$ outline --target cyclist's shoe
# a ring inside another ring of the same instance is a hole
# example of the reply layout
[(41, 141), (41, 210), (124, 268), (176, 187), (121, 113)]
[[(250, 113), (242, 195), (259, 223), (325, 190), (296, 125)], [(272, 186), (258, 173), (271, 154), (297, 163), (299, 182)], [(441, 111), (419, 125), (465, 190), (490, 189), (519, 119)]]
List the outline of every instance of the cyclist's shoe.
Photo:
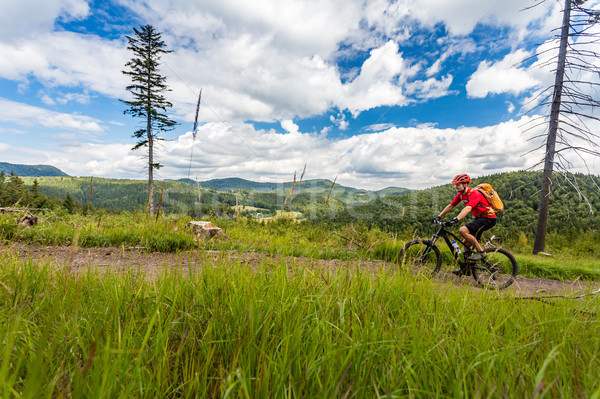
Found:
[(453, 274), (459, 277), (466, 276), (470, 276), (472, 271), (468, 270), (458, 269), (460, 270), (456, 270), (452, 271)]
[(475, 252), (467, 258), (468, 260), (475, 261), (486, 259), (486, 255), (485, 252)]

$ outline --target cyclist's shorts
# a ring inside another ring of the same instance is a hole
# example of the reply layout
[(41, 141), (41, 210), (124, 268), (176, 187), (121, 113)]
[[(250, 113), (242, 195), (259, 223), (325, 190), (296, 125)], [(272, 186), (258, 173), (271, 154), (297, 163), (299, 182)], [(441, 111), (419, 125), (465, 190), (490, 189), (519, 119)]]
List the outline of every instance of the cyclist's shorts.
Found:
[(493, 227), (496, 223), (496, 218), (479, 217), (475, 217), (472, 221), (465, 225), (471, 234), (475, 236), (478, 241), (480, 239), (483, 232)]

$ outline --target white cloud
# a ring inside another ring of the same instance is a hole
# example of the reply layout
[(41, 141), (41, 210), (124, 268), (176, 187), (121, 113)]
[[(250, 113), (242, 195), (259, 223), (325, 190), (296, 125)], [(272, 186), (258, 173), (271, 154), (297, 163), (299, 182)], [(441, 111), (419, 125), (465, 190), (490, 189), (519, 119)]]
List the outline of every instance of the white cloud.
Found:
[(299, 127), (291, 120), (282, 120), (281, 123), (282, 128), (288, 132), (289, 133), (298, 133), (299, 131)]
[[(534, 146), (522, 132), (522, 126), (536, 116), (534, 116), (481, 128), (467, 127), (456, 129), (439, 129), (429, 125), (412, 128), (391, 128), (375, 133), (362, 134), (339, 140), (330, 140), (326, 136), (305, 133), (281, 134), (274, 131), (255, 130), (251, 125), (237, 124), (226, 126), (220, 123), (208, 123), (199, 128), (192, 159), (191, 175), (203, 180), (236, 176), (254, 180), (278, 182), (291, 180), (294, 172), (302, 169), (304, 164), (308, 164), (305, 179), (338, 177), (338, 183), (361, 188), (379, 189), (389, 186), (401, 186), (413, 188), (423, 188), (446, 183), (456, 174), (467, 172), (473, 176), (479, 176), (524, 169), (540, 161), (541, 153), (524, 154)], [(131, 143), (98, 144), (82, 143), (55, 150), (37, 150), (26, 147), (19, 148), (0, 143), (0, 157), (8, 162), (21, 162), (25, 154), (30, 163), (43, 163), (55, 165), (72, 175), (85, 175), (145, 179), (143, 151), (131, 152)], [(165, 165), (158, 173), (158, 179), (187, 177), (193, 136), (190, 131), (172, 141), (162, 142), (158, 149), (158, 160)], [(573, 155), (574, 171), (585, 171), (583, 162)], [(584, 156), (589, 165), (595, 166), (593, 157)], [(544, 127), (539, 127), (537, 133), (541, 132)]]
[(343, 131), (347, 129), (349, 125), (349, 123), (346, 119), (346, 115), (342, 112), (338, 112), (337, 116), (331, 115), (330, 116), (329, 120), (341, 130)]
[[(305, 179), (318, 178), (334, 178), (337, 174), (340, 183), (356, 187), (369, 188), (382, 188), (388, 186), (404, 186), (419, 188), (446, 183), (456, 174), (466, 171), (475, 176), (525, 169), (539, 161), (540, 153), (525, 154), (535, 146), (522, 131), (521, 126), (535, 116), (481, 128), (469, 127), (454, 129), (439, 129), (432, 126), (423, 126), (416, 128), (391, 128), (375, 133), (361, 134), (339, 140), (329, 139), (325, 136), (305, 133), (281, 134), (271, 131), (255, 130), (249, 125), (236, 125), (229, 131), (219, 124), (212, 123), (202, 126), (198, 133), (192, 166), (192, 174), (203, 180), (212, 178), (238, 176), (253, 179), (262, 178), (277, 182), (291, 180), (294, 171), (301, 169), (304, 164), (308, 164)], [(162, 151), (161, 160), (166, 166), (161, 171), (164, 177), (180, 177), (186, 175), (191, 147), (191, 132), (167, 144)], [(543, 132), (543, 125), (536, 132)]]
[(419, 81), (410, 82), (406, 84), (406, 92), (422, 99), (430, 99), (442, 97), (453, 93), (448, 89), (453, 80), (453, 75), (448, 75), (439, 80), (434, 78), (430, 78), (424, 81), (417, 80)]
[(507, 112), (509, 113), (513, 113), (515, 109), (515, 107), (513, 103), (508, 101), (506, 102), (507, 106)]
[(374, 26), (391, 36), (402, 29), (402, 25), (406, 25), (407, 20), (416, 20), (421, 24), (430, 28), (442, 22), (452, 35), (465, 35), (470, 33), (478, 23), (511, 26), (519, 30), (524, 30), (533, 22), (543, 21), (543, 17), (547, 16), (553, 4), (543, 4), (526, 11), (521, 11), (525, 6), (534, 4), (524, 4), (522, 0), (505, 0), (501, 1), (491, 0), (484, 1), (480, 0), (421, 0), (417, 2), (410, 0), (402, 0), (391, 2), (383, 0), (374, 0), (366, 3), (365, 17), (370, 26)]
[[(477, 22), (502, 23), (514, 26), (525, 26), (534, 19), (546, 14), (548, 10), (543, 8), (514, 17), (522, 5), (519, 1), (511, 0), (501, 7), (485, 1), (461, 0), (457, 3), (438, 0), (427, 0), (416, 5), (407, 1), (330, 1), (264, 0), (248, 3), (231, 0), (220, 1), (150, 0), (141, 1), (124, 0), (120, 1), (164, 31), (167, 43), (174, 46), (175, 52), (169, 61), (169, 84), (173, 87), (177, 112), (187, 120), (193, 120), (194, 94), (203, 86), (208, 100), (213, 112), (202, 114), (203, 120), (255, 120), (268, 121), (307, 117), (323, 113), (333, 106), (348, 110), (355, 116), (366, 110), (381, 106), (403, 106), (413, 101), (405, 91), (410, 89), (422, 99), (435, 98), (449, 94), (450, 75), (436, 78), (445, 59), (451, 54), (476, 51), (472, 39), (448, 38), (444, 41), (445, 51), (426, 72), (429, 79), (407, 85), (420, 68), (405, 61), (399, 51), (398, 43), (410, 37), (410, 28), (415, 20), (430, 27), (443, 21), (452, 33), (461, 34), (470, 32)], [(342, 84), (340, 74), (333, 61), (341, 41), (357, 48), (371, 49), (369, 58), (361, 66), (359, 75), (346, 84)], [(380, 42), (373, 37), (387, 37), (392, 39)]]
[(100, 125), (100, 121), (87, 116), (72, 114), (66, 114), (48, 110), (41, 108), (0, 98), (0, 121), (13, 123), (24, 126), (39, 125), (48, 128), (54, 128), (76, 130), (81, 130), (89, 132), (100, 132), (104, 129)]
[(51, 97), (46, 94), (43, 94), (41, 98), (41, 100), (44, 104), (49, 105), (55, 105), (56, 103)]
[(161, 30), (173, 32), (190, 37), (202, 48), (206, 43), (224, 38), (248, 35), (252, 42), (268, 39), (280, 52), (293, 52), (301, 57), (311, 57), (316, 54), (324, 57), (337, 49), (338, 43), (346, 37), (350, 31), (357, 29), (361, 18), (362, 2), (341, 0), (320, 1), (316, 0), (301, 1), (295, 0), (257, 0), (252, 2), (232, 0), (223, 0), (219, 1), (205, 0), (192, 1), (186, 0), (121, 0), (120, 2), (134, 10), (146, 20), (158, 26)]
[(90, 100), (90, 95), (87, 89), (80, 93), (65, 93), (60, 95), (56, 100), (58, 103), (65, 104), (69, 102), (74, 101), (81, 104), (89, 104)]
[(53, 29), (54, 24), (57, 19), (65, 20), (80, 19), (88, 15), (90, 10), (88, 1), (84, 0), (24, 0), (14, 1), (6, 0), (1, 3), (2, 12), (0, 14), (0, 41), (8, 43), (14, 42), (15, 38), (34, 37), (38, 34), (47, 32)]
[(21, 81), (26, 81), (31, 75), (48, 87), (64, 86), (71, 87), (83, 86), (98, 93), (118, 98), (124, 95), (128, 80), (121, 72), (125, 63), (130, 56), (121, 42), (114, 42), (91, 35), (82, 35), (70, 32), (58, 32), (44, 34), (31, 41), (20, 41), (9, 44), (0, 42), (0, 52), (4, 55), (0, 59), (0, 78)]
[(403, 84), (419, 70), (419, 66), (411, 66), (404, 60), (396, 42), (388, 41), (382, 47), (372, 50), (368, 59), (363, 63), (359, 75), (351, 82), (343, 85), (343, 95), (335, 100), (336, 105), (342, 109), (347, 109), (355, 116), (361, 112), (379, 106), (386, 105), (390, 106), (397, 105), (405, 105), (412, 101), (403, 94)]
[(540, 85), (541, 82), (537, 79), (531, 71), (519, 65), (531, 54), (523, 50), (518, 50), (507, 55), (500, 61), (493, 63), (486, 61), (482, 61), (466, 86), (468, 97), (483, 98), (490, 94), (509, 93), (516, 95)]
[[(338, 0), (260, 0), (252, 2), (233, 0), (214, 1), (206, 0), (119, 0), (120, 4), (135, 11), (142, 20), (155, 24), (174, 53), (165, 57), (162, 72), (168, 76), (168, 84), (174, 90), (171, 95), (178, 118), (193, 121), (196, 92), (203, 86), (205, 90), (205, 99), (210, 111), (201, 113), (202, 121), (235, 120), (252, 120), (269, 121), (307, 117), (324, 113), (332, 107), (349, 110), (355, 116), (366, 110), (381, 106), (403, 106), (415, 100), (407, 96), (407, 90), (425, 99), (447, 95), (451, 76), (436, 77), (449, 54), (474, 51), (473, 41), (462, 38), (444, 38), (445, 52), (426, 70), (428, 80), (411, 82), (420, 67), (407, 62), (399, 51), (398, 43), (408, 39), (415, 21), (428, 27), (443, 22), (454, 35), (469, 32), (478, 21), (523, 26), (548, 12), (544, 7), (527, 13), (515, 13), (522, 6), (520, 1), (508, 0), (501, 6), (484, 1), (462, 0), (455, 2), (424, 0), (417, 5), (406, 0), (395, 2), (376, 0), (367, 2)], [(128, 80), (120, 72), (130, 56), (123, 40), (111, 40), (70, 32), (53, 32), (55, 20), (84, 18), (90, 13), (88, 2), (81, 0), (25, 0), (29, 8), (43, 12), (43, 17), (28, 19), (27, 28), (36, 32), (35, 38), (22, 33), (0, 44), (0, 77), (21, 82), (25, 88), (30, 78), (37, 79), (48, 88), (79, 87), (114, 98), (123, 98)], [(350, 83), (343, 84), (335, 60), (340, 42), (371, 50), (359, 73)], [(15, 6), (2, 15), (6, 22), (21, 20), (22, 9)], [(47, 92), (46, 103), (68, 101), (67, 97)]]

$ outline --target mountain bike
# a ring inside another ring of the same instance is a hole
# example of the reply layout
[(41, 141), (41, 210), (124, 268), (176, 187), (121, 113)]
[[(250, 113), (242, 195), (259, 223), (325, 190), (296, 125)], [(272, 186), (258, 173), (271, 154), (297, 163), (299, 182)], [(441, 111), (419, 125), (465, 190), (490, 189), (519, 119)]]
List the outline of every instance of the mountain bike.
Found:
[(398, 263), (411, 266), (420, 270), (432, 277), (440, 271), (442, 264), (442, 255), (436, 243), (441, 236), (451, 252), (463, 275), (471, 274), (479, 286), (489, 289), (501, 290), (509, 286), (516, 280), (518, 269), (517, 261), (507, 249), (491, 246), (494, 236), (483, 246), (486, 257), (480, 260), (468, 260), (473, 251), (463, 240), (445, 228), (452, 225), (448, 222), (436, 221), (433, 223), (440, 226), (429, 240), (419, 238), (408, 242), (404, 245), (398, 256)]

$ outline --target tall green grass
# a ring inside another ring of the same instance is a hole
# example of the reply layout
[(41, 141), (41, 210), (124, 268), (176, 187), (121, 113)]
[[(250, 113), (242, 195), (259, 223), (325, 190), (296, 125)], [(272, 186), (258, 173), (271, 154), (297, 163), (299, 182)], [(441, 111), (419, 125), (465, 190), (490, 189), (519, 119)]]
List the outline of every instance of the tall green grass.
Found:
[[(190, 218), (173, 216), (154, 218), (142, 213), (132, 214), (58, 215), (50, 213), (43, 215), (39, 224), (30, 229), (15, 225), (15, 215), (0, 215), (0, 240), (19, 241), (48, 245), (71, 245), (77, 236), (77, 246), (88, 247), (122, 246), (161, 252), (176, 252), (200, 249), (231, 250), (307, 257), (311, 258), (348, 260), (357, 259), (374, 259), (395, 262), (403, 243), (415, 237), (408, 232), (397, 234), (387, 233), (360, 223), (343, 226), (333, 226), (326, 224), (298, 223), (290, 219), (281, 218), (268, 223), (262, 223), (252, 219), (218, 219), (213, 221), (223, 229), (229, 238), (224, 240), (197, 241), (187, 226)], [(519, 273), (524, 276), (570, 279), (600, 280), (600, 251), (596, 234), (561, 236), (550, 235), (549, 240), (555, 250), (552, 258), (532, 257), (527, 246), (527, 239), (524, 235), (513, 247), (510, 239), (506, 245), (515, 255), (521, 267)], [(454, 261), (450, 253), (440, 241), (444, 262), (449, 268)]]
[(480, 290), (440, 285), (390, 270), (362, 271), (350, 263), (336, 270), (303, 267), (266, 260), (258, 268), (224, 258), (215, 264), (203, 260), (188, 270), (166, 271), (154, 279), (140, 274), (135, 268), (121, 274), (98, 274), (92, 270), (76, 276), (32, 261), (19, 261), (11, 252), (5, 252), (0, 270), (0, 390), (2, 397), (236, 397), (259, 398), (286, 397), (537, 397), (600, 397), (600, 328), (598, 299), (594, 297), (554, 303), (526, 302)]

